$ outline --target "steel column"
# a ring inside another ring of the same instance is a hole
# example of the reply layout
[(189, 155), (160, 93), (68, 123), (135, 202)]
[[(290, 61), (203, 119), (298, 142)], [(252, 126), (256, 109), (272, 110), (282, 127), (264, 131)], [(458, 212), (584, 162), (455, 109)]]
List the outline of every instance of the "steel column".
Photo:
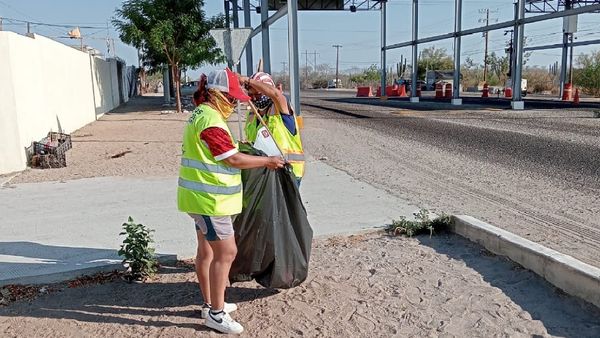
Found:
[(517, 13), (519, 22), (516, 27), (517, 31), (515, 33), (515, 47), (514, 47), (516, 59), (513, 77), (513, 109), (523, 109), (521, 101), (522, 101), (522, 95), (521, 86), (523, 62), (524, 32), (525, 27), (523, 22), (521, 21), (525, 16), (525, 0), (518, 0), (517, 7)]
[[(239, 28), (239, 24), (238, 5), (238, 0), (231, 0), (233, 12), (232, 11), (233, 25), (234, 29)], [(237, 73), (241, 73), (241, 62), (238, 61), (236, 68)]]
[[(246, 59), (246, 75), (250, 76), (254, 73), (253, 64), (253, 50), (252, 37), (250, 37), (245, 49)], [(244, 23), (245, 27), (252, 28), (250, 13), (250, 0), (243, 0), (244, 19)]]
[[(457, 33), (454, 38), (454, 65), (455, 67), (454, 71), (453, 90), (453, 104), (461, 104), (458, 99), (460, 98), (460, 74), (461, 56), (460, 58), (461, 50), (461, 38)], [(461, 32), (462, 10), (462, 0), (455, 0), (455, 23), (454, 32), (456, 33)]]
[(270, 47), (269, 26), (267, 22), (269, 14), (269, 0), (261, 0), (261, 23), (262, 31), (261, 35), (262, 41), (262, 55), (263, 71), (267, 73), (271, 73), (270, 51)]
[[(414, 43), (412, 46), (412, 65), (411, 88), (411, 102), (418, 102), (419, 99), (417, 95), (418, 77), (418, 44)], [(413, 41), (418, 41), (418, 0), (412, 0), (412, 37)]]
[(386, 61), (386, 52), (385, 48), (386, 44), (386, 8), (387, 0), (383, 0), (381, 3), (381, 93), (380, 91), (381, 97), (386, 97), (386, 66), (387, 68)]
[(298, 6), (297, 1), (288, 1), (287, 7), (288, 17), (288, 40), (289, 60), (290, 90), (291, 102), (297, 116), (301, 116), (300, 95), (299, 57), (298, 48), (298, 25), (297, 16)]

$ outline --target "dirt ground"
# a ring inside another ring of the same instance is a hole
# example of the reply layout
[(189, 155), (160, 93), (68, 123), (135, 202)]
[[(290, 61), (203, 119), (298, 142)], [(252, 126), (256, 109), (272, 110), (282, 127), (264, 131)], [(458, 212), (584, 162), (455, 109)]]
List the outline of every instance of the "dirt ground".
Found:
[[(447, 235), (414, 238), (388, 237), (380, 233), (315, 240), (308, 280), (297, 288), (280, 291), (265, 289), (252, 282), (234, 284), (227, 292), (227, 300), (238, 304), (240, 309), (231, 315), (245, 326), (244, 336), (253, 337), (506, 337), (556, 336), (569, 337), (597, 337), (600, 332), (600, 310), (563, 295), (531, 272), (522, 269), (503, 259), (482, 252), (481, 248), (457, 236)], [(4, 337), (159, 337), (219, 336), (204, 326), (199, 314), (201, 301), (192, 265), (163, 268), (155, 279), (145, 284), (128, 284), (120, 280), (105, 284), (65, 289), (60, 292), (46, 294), (30, 302), (22, 301), (0, 309), (0, 335)]]
[[(571, 337), (600, 337), (600, 309), (565, 295), (534, 274), (487, 252), (480, 247), (454, 235), (411, 238), (392, 238), (380, 233), (356, 236), (315, 239), (308, 281), (293, 289), (278, 291), (265, 289), (252, 282), (236, 284), (228, 290), (228, 301), (238, 303), (240, 309), (231, 315), (246, 327), (246, 336), (267, 337), (405, 337), (409, 336), (478, 337), (562, 336)], [(163, 267), (157, 278), (145, 284), (128, 284), (119, 280), (106, 284), (72, 288), (44, 295), (32, 301), (22, 301), (0, 308), (0, 337), (180, 337), (196, 335), (218, 335), (203, 326), (198, 314), (201, 299), (191, 266)], [(73, 133), (73, 148), (68, 154), (68, 167), (49, 170), (28, 170), (10, 179), (11, 183), (65, 180), (103, 176), (176, 176), (178, 170), (182, 127), (189, 114), (174, 114), (160, 110), (160, 98), (140, 98)], [(319, 128), (308, 120), (306, 129)], [(234, 122), (232, 132), (238, 131)]]

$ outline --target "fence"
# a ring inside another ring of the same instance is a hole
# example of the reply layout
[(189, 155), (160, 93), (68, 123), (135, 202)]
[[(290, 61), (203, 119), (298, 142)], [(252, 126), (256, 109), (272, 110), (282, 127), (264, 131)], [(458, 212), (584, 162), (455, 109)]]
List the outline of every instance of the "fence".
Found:
[(50, 131), (62, 130), (70, 133), (95, 120), (100, 116), (127, 101), (131, 92), (131, 68), (126, 68), (123, 62), (116, 59), (104, 60), (55, 41), (36, 34), (26, 36), (6, 31), (0, 31), (0, 174), (23, 170), (26, 166), (25, 148), (31, 145), (32, 141), (41, 139)]

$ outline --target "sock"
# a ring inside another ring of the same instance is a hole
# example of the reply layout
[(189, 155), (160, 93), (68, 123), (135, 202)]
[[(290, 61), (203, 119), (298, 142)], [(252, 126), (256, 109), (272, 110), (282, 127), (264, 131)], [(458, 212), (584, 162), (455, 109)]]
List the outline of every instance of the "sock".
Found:
[(210, 314), (214, 317), (218, 317), (223, 314), (224, 314), (224, 312), (221, 308), (221, 310), (213, 310), (211, 307)]

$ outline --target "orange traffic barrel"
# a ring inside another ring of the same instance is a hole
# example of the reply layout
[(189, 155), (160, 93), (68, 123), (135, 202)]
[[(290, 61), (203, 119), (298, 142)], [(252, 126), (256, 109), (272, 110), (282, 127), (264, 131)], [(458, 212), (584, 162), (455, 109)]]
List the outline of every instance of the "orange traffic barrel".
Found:
[(452, 96), (452, 84), (449, 84), (449, 83), (445, 85), (445, 98), (451, 98)]
[(486, 98), (489, 97), (489, 87), (487, 83), (484, 83), (483, 88), (482, 94), (482, 98)]
[(570, 101), (572, 96), (572, 84), (570, 83), (565, 83), (563, 91), (562, 101)]
[(443, 90), (442, 83), (437, 83), (435, 89), (436, 87), (435, 97), (436, 99), (440, 99), (443, 98)]

